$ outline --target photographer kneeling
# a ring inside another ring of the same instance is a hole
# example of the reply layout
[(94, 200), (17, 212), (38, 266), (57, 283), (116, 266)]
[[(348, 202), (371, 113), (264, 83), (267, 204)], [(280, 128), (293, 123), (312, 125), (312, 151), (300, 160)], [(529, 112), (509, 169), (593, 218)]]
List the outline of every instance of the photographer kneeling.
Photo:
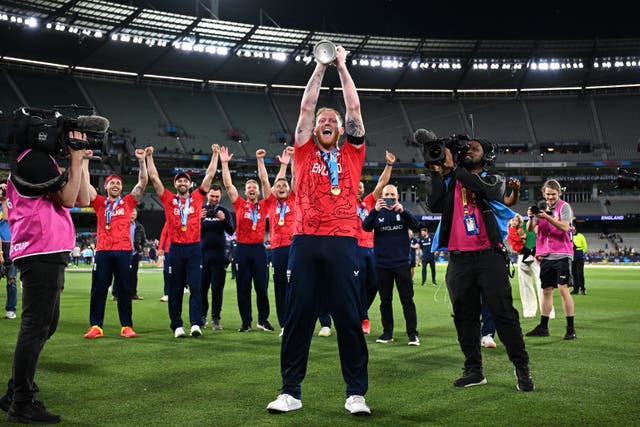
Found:
[[(509, 358), (514, 365), (517, 379), (517, 389), (521, 391), (534, 391), (534, 385), (530, 376), (528, 355), (525, 349), (517, 311), (513, 306), (512, 295), (499, 228), (489, 202), (504, 202), (505, 183), (503, 175), (487, 175), (483, 168), (495, 159), (494, 148), (491, 143), (477, 140), (464, 141), (457, 140), (433, 141), (425, 145), (425, 153), (441, 144), (442, 159), (430, 160), (429, 156), (424, 155), (431, 171), (431, 182), (427, 185), (428, 205), (432, 212), (442, 212), (442, 218), (433, 243), (439, 251), (448, 248), (450, 256), (446, 274), (447, 287), (453, 307), (455, 324), (461, 349), (465, 356), (463, 375), (452, 384), (457, 387), (469, 387), (488, 383), (483, 373), (480, 339), (480, 317), (482, 301), (486, 302), (492, 314), (499, 335), (506, 348)], [(454, 164), (452, 148), (457, 158)]]
[[(8, 412), (7, 417), (8, 421), (36, 424), (52, 424), (60, 421), (61, 417), (48, 412), (42, 402), (36, 399), (38, 388), (34, 382), (39, 355), (46, 342), (55, 332), (59, 317), (60, 295), (63, 289), (65, 268), (69, 260), (69, 254), (75, 243), (75, 232), (69, 208), (89, 205), (88, 184), (85, 171), (88, 167), (88, 160), (82, 160), (85, 154), (91, 154), (90, 150), (74, 150), (69, 143), (67, 147), (70, 154), (68, 172), (62, 174), (55, 160), (48, 153), (35, 149), (24, 150), (18, 155), (7, 184), (8, 218), (12, 232), (11, 256), (21, 273), (23, 294), (21, 324), (15, 351), (12, 373), (7, 390), (0, 398), (0, 408)], [(75, 148), (83, 145), (87, 135), (73, 130), (67, 135)]]

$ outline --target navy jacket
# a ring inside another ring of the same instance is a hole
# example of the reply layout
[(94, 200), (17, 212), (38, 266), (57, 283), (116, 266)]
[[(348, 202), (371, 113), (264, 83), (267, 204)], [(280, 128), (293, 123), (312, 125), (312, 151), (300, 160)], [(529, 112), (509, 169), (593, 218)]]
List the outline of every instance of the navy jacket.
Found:
[(418, 223), (414, 216), (406, 210), (401, 213), (383, 208), (378, 212), (373, 208), (363, 222), (363, 228), (367, 231), (374, 231), (374, 252), (376, 259), (376, 268), (383, 269), (391, 269), (410, 265), (410, 241), (408, 230), (418, 228)]

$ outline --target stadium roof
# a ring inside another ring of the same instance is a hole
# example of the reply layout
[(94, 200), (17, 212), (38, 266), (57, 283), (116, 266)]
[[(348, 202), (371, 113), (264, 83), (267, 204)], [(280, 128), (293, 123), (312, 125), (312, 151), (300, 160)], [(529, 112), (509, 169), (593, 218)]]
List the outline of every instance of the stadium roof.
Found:
[[(455, 14), (448, 21), (427, 19), (429, 9), (424, 4), (417, 9), (407, 9), (407, 4), (428, 2), (391, 2), (369, 1), (368, 5), (386, 4), (388, 19), (379, 21), (384, 31), (368, 30), (364, 23), (374, 23), (386, 9), (371, 6), (370, 15), (357, 16), (363, 2), (342, 2), (345, 6), (340, 10), (335, 2), (309, 3), (241, 1), (222, 2), (218, 11), (221, 16), (227, 7), (232, 11), (240, 4), (260, 18), (255, 22), (230, 13), (245, 23), (221, 19), (201, 2), (159, 0), (127, 1), (83, 0), (4, 0), (0, 6), (0, 36), (4, 45), (0, 51), (3, 60), (23, 59), (58, 64), (70, 70), (110, 70), (141, 78), (166, 77), (198, 82), (239, 82), (273, 86), (304, 86), (310, 73), (313, 46), (320, 40), (329, 39), (349, 49), (351, 72), (359, 87), (376, 89), (442, 91), (508, 90), (517, 92), (542, 88), (582, 88), (606, 85), (640, 85), (640, 38), (600, 38), (581, 36), (560, 39), (529, 37), (522, 31), (517, 38), (496, 37), (496, 22), (503, 18), (502, 34), (511, 35), (515, 24), (524, 30), (539, 19), (523, 15), (514, 21), (507, 12), (486, 23), (482, 13), (474, 16), (471, 9)], [(292, 27), (283, 26), (265, 10), (257, 10), (263, 3), (275, 10), (289, 7), (282, 19)], [(324, 16), (324, 31), (317, 29), (315, 20)], [(431, 34), (452, 34), (447, 38), (437, 38)], [(299, 3), (309, 10), (296, 13)], [(338, 86), (337, 78), (324, 84)], [(558, 11), (550, 23), (559, 23)], [(379, 34), (391, 31), (400, 31), (392, 36)], [(406, 25), (401, 29), (399, 19), (406, 19)], [(580, 21), (575, 17), (560, 23)]]

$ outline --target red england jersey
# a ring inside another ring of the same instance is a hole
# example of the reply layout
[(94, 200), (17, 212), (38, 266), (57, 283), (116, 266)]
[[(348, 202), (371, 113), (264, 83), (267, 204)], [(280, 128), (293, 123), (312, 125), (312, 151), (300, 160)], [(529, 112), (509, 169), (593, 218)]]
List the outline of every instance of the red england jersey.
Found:
[(159, 242), (158, 249), (164, 251), (165, 254), (170, 252), (169, 251), (170, 245), (171, 244), (170, 237), (168, 233), (167, 223), (165, 221), (165, 224), (161, 232), (161, 236)]
[(98, 194), (91, 204), (95, 211), (97, 216), (97, 236), (96, 251), (113, 250), (133, 250), (130, 231), (130, 221), (133, 209), (138, 204), (130, 193), (121, 199), (114, 208), (113, 204), (115, 201), (109, 199), (109, 210), (111, 212), (111, 219), (107, 230), (107, 203), (108, 199)]
[(336, 194), (332, 193), (332, 188), (327, 166), (320, 151), (311, 137), (303, 146), (295, 145), (294, 160), (296, 175), (296, 195), (295, 212), (296, 224), (294, 235), (313, 235), (358, 237), (361, 229), (361, 221), (357, 214), (356, 205), (358, 194), (358, 188), (365, 156), (365, 146), (358, 148), (347, 141), (342, 145), (337, 153), (338, 172), (340, 193)]
[[(267, 200), (267, 204), (269, 216), (269, 224), (271, 248), (274, 249), (279, 247), (290, 246), (295, 226), (294, 208), (296, 197), (295, 192), (291, 191), (289, 197), (283, 202), (281, 201), (272, 194)], [(282, 208), (284, 208), (283, 224), (280, 223)]]
[[(264, 243), (264, 239), (266, 228), (266, 219), (268, 212), (267, 201), (264, 199), (255, 204), (249, 202), (239, 196), (233, 204), (236, 220), (236, 242), (244, 244), (260, 244)], [(257, 216), (256, 229), (253, 229), (253, 225), (252, 212)]]
[[(375, 208), (376, 201), (373, 195), (373, 193), (369, 193), (362, 201), (360, 200), (357, 201), (357, 205), (358, 215), (362, 222), (366, 218), (371, 210)], [(374, 231), (367, 232), (360, 226), (360, 233), (358, 237), (358, 246), (368, 248), (374, 248)]]
[(182, 230), (180, 207), (181, 205), (183, 210), (186, 209), (186, 198), (181, 197), (179, 202), (177, 195), (170, 192), (166, 188), (160, 199), (163, 205), (165, 211), (166, 225), (168, 231), (170, 242), (184, 244), (200, 242), (201, 222), (201, 211), (203, 203), (205, 199), (206, 193), (200, 187), (189, 195), (189, 205), (187, 217), (186, 230)]

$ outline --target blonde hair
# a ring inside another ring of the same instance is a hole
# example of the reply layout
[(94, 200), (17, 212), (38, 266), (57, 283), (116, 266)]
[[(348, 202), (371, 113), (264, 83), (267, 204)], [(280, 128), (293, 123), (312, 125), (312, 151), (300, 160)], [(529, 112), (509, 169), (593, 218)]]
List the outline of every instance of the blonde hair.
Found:
[(335, 113), (338, 119), (339, 125), (342, 126), (343, 122), (341, 114), (336, 110), (332, 108), (325, 107), (321, 107), (323, 108), (318, 109), (315, 116), (315, 122), (317, 123), (318, 118), (322, 113), (327, 112), (331, 112)]
[(560, 184), (557, 180), (553, 179), (548, 179), (543, 185), (541, 189), (542, 194), (544, 195), (545, 188), (548, 188), (557, 191), (559, 196), (562, 195), (562, 189)]

